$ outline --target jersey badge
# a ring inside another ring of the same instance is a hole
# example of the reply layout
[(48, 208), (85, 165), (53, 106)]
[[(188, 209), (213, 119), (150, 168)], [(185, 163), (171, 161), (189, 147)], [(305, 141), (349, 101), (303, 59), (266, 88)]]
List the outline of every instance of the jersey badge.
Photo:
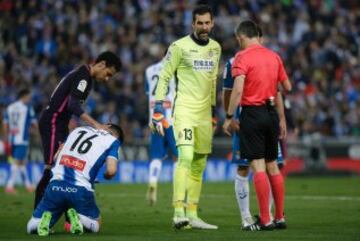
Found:
[(82, 92), (84, 92), (87, 86), (87, 81), (83, 79), (83, 80), (80, 81), (77, 87), (78, 90)]

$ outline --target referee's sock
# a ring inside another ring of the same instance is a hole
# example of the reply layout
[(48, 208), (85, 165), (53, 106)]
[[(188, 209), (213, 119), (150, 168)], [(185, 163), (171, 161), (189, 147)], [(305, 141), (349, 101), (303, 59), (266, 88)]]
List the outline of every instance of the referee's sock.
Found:
[(51, 178), (51, 170), (49, 169), (45, 169), (43, 173), (43, 175), (36, 188), (35, 194), (35, 198), (34, 209), (36, 209), (36, 208), (40, 202), (45, 192), (45, 190), (48, 185)]
[(263, 171), (259, 171), (261, 172), (256, 172), (254, 175), (254, 184), (257, 197), (258, 205), (260, 213), (260, 217), (262, 225), (266, 225), (271, 221), (270, 218), (269, 206), (270, 190), (270, 185), (269, 180), (267, 174)]
[(284, 208), (284, 199), (285, 193), (284, 180), (282, 174), (278, 173), (280, 174), (273, 175), (269, 175), (269, 178), (271, 186), (275, 204), (275, 220), (279, 220), (283, 218)]

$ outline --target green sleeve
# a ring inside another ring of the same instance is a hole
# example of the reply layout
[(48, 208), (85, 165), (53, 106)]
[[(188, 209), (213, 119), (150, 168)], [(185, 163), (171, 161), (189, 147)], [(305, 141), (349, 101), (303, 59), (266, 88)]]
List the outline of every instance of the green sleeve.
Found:
[(159, 80), (156, 89), (155, 95), (155, 99), (156, 101), (160, 100), (164, 100), (165, 97), (168, 89), (169, 82), (172, 78), (181, 60), (182, 54), (181, 50), (176, 44), (172, 44), (169, 48), (167, 54), (164, 59), (164, 65), (159, 75)]
[(216, 95), (217, 81), (220, 61), (221, 51), (221, 47), (219, 50), (220, 54), (219, 52), (219, 57), (217, 61), (216, 67), (214, 71), (213, 80), (213, 82), (211, 94), (211, 102), (212, 106), (216, 106)]

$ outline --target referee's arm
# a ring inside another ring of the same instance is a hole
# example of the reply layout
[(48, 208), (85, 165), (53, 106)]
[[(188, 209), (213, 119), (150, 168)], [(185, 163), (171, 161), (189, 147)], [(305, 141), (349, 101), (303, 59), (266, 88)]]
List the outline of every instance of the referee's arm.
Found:
[[(234, 86), (231, 93), (228, 109), (226, 113), (226, 116), (229, 117), (232, 117), (242, 97), (244, 85), (245, 77), (245, 75), (240, 75), (236, 77), (234, 81)], [(231, 119), (230, 120), (227, 118), (225, 122), (223, 128), (225, 133), (229, 135), (231, 135), (229, 128), (230, 127)]]

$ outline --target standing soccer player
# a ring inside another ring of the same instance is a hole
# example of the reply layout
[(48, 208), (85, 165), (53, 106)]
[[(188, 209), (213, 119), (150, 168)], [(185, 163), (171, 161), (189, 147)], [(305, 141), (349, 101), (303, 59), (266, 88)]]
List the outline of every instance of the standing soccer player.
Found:
[(97, 129), (106, 129), (106, 126), (99, 123), (89, 115), (81, 108), (81, 104), (86, 100), (92, 88), (93, 83), (93, 79), (102, 82), (109, 80), (114, 74), (120, 70), (121, 66), (121, 61), (113, 52), (104, 52), (97, 57), (94, 64), (88, 65), (82, 65), (69, 73), (62, 79), (53, 92), (47, 107), (42, 113), (39, 121), (40, 131), (44, 155), (45, 169), (42, 177), (36, 189), (35, 203), (34, 207), (35, 209), (42, 197), (51, 177), (51, 167), (53, 166), (54, 156), (60, 144), (64, 142), (68, 134), (68, 124), (73, 114), (77, 116), (87, 124)]
[(27, 233), (36, 233), (41, 236), (45, 236), (49, 235), (49, 230), (56, 222), (63, 213), (67, 212), (71, 225), (71, 233), (75, 233), (82, 234), (84, 229), (90, 232), (98, 232), (101, 224), (100, 212), (95, 202), (94, 189), (95, 180), (101, 167), (106, 163), (106, 170), (103, 178), (110, 179), (116, 174), (119, 149), (122, 142), (123, 134), (119, 126), (112, 124), (107, 124), (107, 131), (103, 130), (99, 130), (89, 126), (79, 127), (72, 131), (63, 146), (59, 149), (59, 153), (56, 156), (56, 163), (52, 170), (52, 178), (41, 201), (34, 211), (32, 216), (27, 225)]
[(272, 191), (275, 203), (275, 219), (274, 223), (283, 226), (285, 225), (284, 212), (284, 195), (285, 191), (283, 178), (275, 161), (278, 154), (278, 138), (280, 130), (279, 117), (275, 107), (275, 97), (277, 93), (278, 84), (280, 83), (286, 91), (290, 91), (291, 87), (281, 59), (277, 54), (261, 45), (259, 41), (257, 25), (251, 21), (244, 21), (239, 24), (236, 30), (236, 36), (242, 50), (236, 54), (232, 67), (232, 76), (234, 79), (234, 87), (232, 91), (224, 125), (224, 129), (228, 134), (235, 108), (240, 104), (242, 108), (239, 120), (240, 124), (240, 134), (241, 158), (250, 160), (250, 165), (254, 173), (254, 182), (260, 213), (260, 218), (257, 222), (261, 230), (272, 230), (275, 226), (271, 220), (269, 208), (270, 191)]
[[(168, 147), (176, 158), (178, 155), (173, 131), (171, 113), (172, 115), (172, 110), (174, 97), (175, 93), (175, 83), (174, 79), (171, 79), (169, 85), (165, 98), (163, 102), (164, 112), (164, 137), (155, 131), (152, 131), (150, 142), (150, 161), (151, 159), (149, 170), (149, 184), (147, 193), (146, 197), (150, 205), (154, 205), (157, 200), (157, 185), (161, 170), (162, 166), (162, 161), (166, 158), (168, 149)], [(156, 89), (159, 79), (159, 74), (163, 66), (163, 60), (148, 67), (145, 72), (146, 90), (147, 95), (148, 95), (150, 127), (154, 130), (154, 127), (151, 122), (154, 111), (155, 101), (155, 93)]]
[[(219, 44), (208, 36), (214, 25), (213, 14), (209, 6), (201, 5), (194, 9), (192, 16), (193, 33), (172, 43), (164, 60), (164, 66), (160, 74), (158, 86), (156, 92), (156, 101), (152, 121), (158, 132), (164, 134), (163, 127), (164, 111), (163, 104), (168, 88), (169, 81), (174, 75), (177, 83), (173, 117), (174, 133), (179, 155), (174, 175), (173, 192), (174, 215), (173, 219), (174, 227), (179, 229), (190, 224), (192, 228), (209, 229), (217, 229), (217, 226), (209, 224), (200, 219), (197, 212), (202, 184), (202, 178), (208, 154), (211, 153), (213, 132), (212, 109), (216, 104), (216, 83), (218, 72), (218, 66), (221, 53), (221, 48)], [(187, 197), (186, 214), (185, 216), (185, 193)]]
[(28, 174), (26, 168), (26, 159), (29, 142), (29, 135), (30, 127), (32, 126), (36, 128), (38, 127), (33, 108), (30, 104), (31, 98), (31, 92), (27, 89), (22, 89), (18, 95), (18, 100), (7, 107), (4, 117), (4, 132), (6, 140), (5, 145), (11, 150), (7, 154), (11, 162), (11, 170), (10, 175), (4, 192), (11, 193), (16, 193), (14, 186), (14, 182), (18, 172), (22, 175), (27, 192), (33, 192), (33, 187), (29, 180)]

